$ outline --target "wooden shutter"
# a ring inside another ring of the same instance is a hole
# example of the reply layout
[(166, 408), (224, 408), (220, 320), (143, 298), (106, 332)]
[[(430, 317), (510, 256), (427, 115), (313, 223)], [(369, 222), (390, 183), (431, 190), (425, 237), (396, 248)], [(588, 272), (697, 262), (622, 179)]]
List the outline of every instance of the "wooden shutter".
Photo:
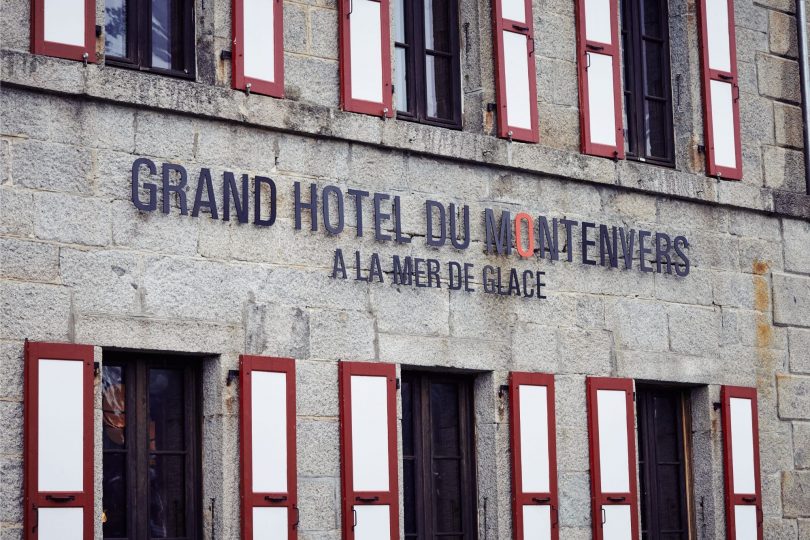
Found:
[(703, 79), (705, 146), (707, 159), (707, 171), (709, 175), (739, 180), (742, 176), (741, 151), (739, 116), (739, 91), (736, 61), (736, 52), (734, 22), (734, 0), (699, 0), (701, 57), (702, 61)]
[(554, 376), (545, 374), (512, 372), (510, 376), (510, 407), (513, 502), (513, 519), (515, 540), (555, 540), (559, 539), (557, 477), (556, 464), (556, 441), (554, 391)]
[(390, 364), (341, 362), (340, 367), (340, 387), (341, 456), (343, 540), (368, 540), (399, 539), (399, 531), (397, 439), (396, 422), (396, 377), (395, 366)]
[(277, 97), (283, 97), (284, 90), (283, 19), (283, 7), (282, 0), (233, 0), (233, 86), (237, 89)]
[(391, 76), (389, 0), (339, 0), (341, 104), (345, 110), (379, 116), (393, 117)]
[(590, 445), (593, 529), (594, 540), (637, 540), (639, 536), (637, 493), (633, 383), (632, 379), (601, 378), (588, 377), (587, 383), (588, 424)]
[(96, 62), (95, 43), (95, 28), (96, 6), (94, 0), (32, 0), (32, 53), (74, 60)]
[(618, 33), (618, 9), (616, 0), (576, 0), (578, 63), (582, 151), (587, 154), (621, 159), (625, 157), (622, 120), (622, 99), (620, 69), (620, 43)]
[(757, 389), (728, 386), (723, 386), (721, 390), (722, 416), (724, 447), (725, 487), (727, 537), (731, 540), (763, 540), (763, 520), (761, 494), (757, 398)]
[(92, 346), (82, 345), (26, 342), (25, 348), (24, 433), (24, 533), (26, 539), (53, 540), (89, 540), (94, 538), (94, 433), (93, 412), (94, 355)]
[(498, 72), (497, 85), (498, 115), (498, 136), (528, 142), (539, 142), (538, 130), (536, 86), (536, 74), (534, 50), (533, 18), (531, 4), (531, 0), (494, 0), (494, 24), (496, 63)]
[(240, 436), (242, 475), (242, 539), (247, 540), (270, 538), (295, 540), (298, 521), (296, 453), (296, 427), (295, 366), (292, 359), (242, 355), (240, 359)]

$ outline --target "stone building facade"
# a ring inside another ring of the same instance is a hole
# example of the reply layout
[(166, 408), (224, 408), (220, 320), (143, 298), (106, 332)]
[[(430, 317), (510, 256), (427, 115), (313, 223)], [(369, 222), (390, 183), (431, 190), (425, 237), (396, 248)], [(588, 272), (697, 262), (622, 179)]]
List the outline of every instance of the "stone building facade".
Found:
[[(197, 497), (200, 539), (240, 538), (240, 383), (228, 377), (244, 354), (293, 358), (296, 372), (298, 539), (339, 539), (342, 529), (339, 364), (344, 361), (394, 364), (398, 375), (417, 368), (467, 374), (473, 384), (475, 534), (480, 540), (513, 537), (509, 398), (502, 388), (513, 371), (555, 375), (559, 538), (575, 540), (594, 534), (586, 379), (591, 376), (680, 384), (687, 398), (690, 538), (726, 538), (721, 386), (756, 387), (764, 538), (810, 540), (810, 198), (805, 191), (794, 4), (789, 0), (735, 0), (743, 180), (711, 179), (705, 169), (697, 6), (692, 0), (669, 1), (675, 156), (674, 168), (581, 154), (574, 2), (534, 1), (539, 144), (516, 143), (496, 136), (496, 90), (490, 1), (460, 0), (458, 17), (463, 122), (458, 130), (348, 112), (340, 108), (338, 8), (334, 0), (284, 0), (284, 99), (232, 89), (231, 71), (231, 1), (195, 1), (196, 71), (193, 81), (106, 65), (103, 36), (97, 39), (98, 62), (83, 63), (31, 53), (28, 0), (3, 0), (0, 33), (2, 44), (2, 124), (0, 132), (0, 287), (0, 426), (0, 539), (29, 538), (24, 528), (24, 342), (88, 343), (102, 367), (108, 355), (124, 350), (191, 356), (200, 369), (201, 480)], [(485, 209), (657, 232), (688, 238), (688, 275), (656, 271), (629, 270), (598, 264), (581, 264), (581, 242), (562, 239), (560, 261), (540, 252), (525, 258), (487, 253)], [(401, 223), (384, 222), (382, 234), (407, 236), (409, 243), (374, 238), (372, 204), (365, 205), (366, 234), (357, 237), (354, 200), (345, 198), (346, 228), (338, 234), (311, 230), (308, 210), (296, 228), (295, 183), (308, 201), (312, 183), (321, 197), (326, 186), (399, 196)], [(222, 201), (223, 172), (270, 178), (276, 185), (277, 212), (272, 227), (190, 214), (202, 168), (210, 168), (217, 200)], [(471, 292), (394, 283), (392, 256), (474, 264)], [(133, 204), (131, 170), (139, 157), (157, 164), (153, 175), (139, 168), (141, 200), (147, 178), (159, 186), (162, 163), (179, 164), (188, 172), (187, 215), (182, 214), (176, 194), (164, 214), (159, 187), (154, 212)], [(426, 200), (470, 207), (470, 247), (426, 246)], [(485, 293), (481, 270), (486, 266), (543, 272), (543, 299)], [(95, 374), (94, 537), (102, 536), (102, 382)], [(383, 275), (370, 281), (355, 279), (355, 250), (367, 279), (373, 253), (379, 253)], [(347, 279), (335, 275), (335, 250), (345, 256)], [(96, 22), (103, 27), (104, 5), (98, 3)], [(404, 433), (397, 421), (399, 456)]]

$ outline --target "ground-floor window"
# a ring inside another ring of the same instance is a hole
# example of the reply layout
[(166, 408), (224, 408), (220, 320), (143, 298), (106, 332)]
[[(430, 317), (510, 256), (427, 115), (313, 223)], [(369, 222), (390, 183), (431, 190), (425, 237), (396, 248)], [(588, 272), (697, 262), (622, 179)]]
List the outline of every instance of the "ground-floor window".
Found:
[(472, 387), (470, 378), (433, 373), (402, 372), (402, 420), (405, 539), (471, 540), (476, 538), (474, 460), (473, 456)]
[(194, 361), (183, 357), (129, 353), (105, 354), (102, 372), (103, 446), (103, 535), (105, 539), (128, 539), (139, 540), (164, 538), (183, 539), (198, 538), (199, 453), (198, 371)]
[(637, 385), (636, 405), (637, 409), (638, 451), (640, 491), (641, 527), (642, 538), (646, 540), (686, 540), (691, 537), (689, 523), (687, 451), (688, 435), (686, 424), (688, 403), (682, 390), (670, 387)]

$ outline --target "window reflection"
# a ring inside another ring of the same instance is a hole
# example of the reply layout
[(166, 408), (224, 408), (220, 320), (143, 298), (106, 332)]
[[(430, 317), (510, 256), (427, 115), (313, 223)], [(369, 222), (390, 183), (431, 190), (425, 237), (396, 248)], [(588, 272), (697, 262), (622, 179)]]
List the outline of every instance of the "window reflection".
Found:
[(126, 0), (107, 0), (105, 7), (105, 48), (107, 56), (119, 57), (123, 58), (128, 56), (127, 45), (127, 4)]

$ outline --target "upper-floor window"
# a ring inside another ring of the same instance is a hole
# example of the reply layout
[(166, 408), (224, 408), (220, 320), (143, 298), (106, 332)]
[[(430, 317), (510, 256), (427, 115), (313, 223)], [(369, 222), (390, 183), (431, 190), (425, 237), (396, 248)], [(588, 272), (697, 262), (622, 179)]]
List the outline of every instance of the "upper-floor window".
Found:
[(410, 119), (425, 123), (450, 127), (461, 127), (460, 59), (457, 14), (458, 0), (394, 0), (395, 81), (394, 91), (399, 118)]
[(105, 39), (106, 63), (114, 65), (158, 72), (183, 77), (194, 78), (194, 31), (193, 0), (106, 0), (105, 9)]
[(663, 0), (622, 0), (622, 47), (624, 66), (625, 146), (627, 158), (648, 161), (670, 166), (674, 165), (674, 152), (667, 1)]

